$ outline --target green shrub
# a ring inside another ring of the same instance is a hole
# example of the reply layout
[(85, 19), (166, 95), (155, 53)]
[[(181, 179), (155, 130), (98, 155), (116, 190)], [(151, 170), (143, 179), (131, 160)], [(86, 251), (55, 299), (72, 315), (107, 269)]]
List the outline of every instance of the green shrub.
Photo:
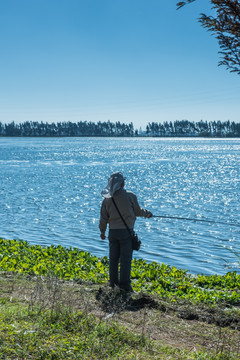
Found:
[[(108, 281), (108, 272), (109, 262), (107, 257), (99, 258), (81, 250), (76, 248), (57, 246), (42, 247), (38, 245), (30, 245), (28, 242), (19, 240), (6, 240), (0, 239), (0, 271), (25, 273), (33, 275), (47, 275), (49, 272), (61, 279), (81, 281), (86, 281), (98, 284), (102, 284)], [(191, 301), (216, 304), (216, 303), (223, 302), (238, 306), (240, 302), (240, 275), (235, 272), (229, 272), (225, 275), (212, 275), (208, 276), (202, 275), (193, 276), (184, 270), (164, 264), (160, 264), (155, 262), (148, 263), (141, 259), (137, 260), (135, 258), (132, 262), (132, 273), (133, 287), (135, 291), (143, 291), (174, 300), (174, 298), (183, 298)]]

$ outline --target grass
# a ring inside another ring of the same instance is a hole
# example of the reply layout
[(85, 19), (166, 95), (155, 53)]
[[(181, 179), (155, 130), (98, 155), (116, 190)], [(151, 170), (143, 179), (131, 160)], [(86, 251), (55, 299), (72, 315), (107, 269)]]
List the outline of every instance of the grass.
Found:
[[(240, 358), (240, 303), (233, 302), (230, 293), (240, 291), (237, 286), (239, 279), (237, 274), (220, 277), (196, 277), (193, 284), (209, 292), (227, 294), (219, 299), (207, 298), (203, 300), (197, 296), (193, 298), (183, 296), (169, 287), (169, 291), (161, 294), (153, 290), (151, 278), (146, 281), (146, 286), (130, 297), (116, 289), (112, 292), (107, 285), (107, 259), (101, 260), (84, 253), (79, 254), (76, 250), (69, 250), (71, 255), (65, 256), (69, 252), (61, 247), (56, 252), (56, 259), (52, 248), (31, 247), (28, 243), (4, 240), (0, 251), (4, 266), (0, 268), (0, 359), (129, 359), (236, 360)], [(180, 273), (184, 281), (192, 282), (191, 277), (184, 271), (162, 265), (161, 282), (170, 283), (174, 290), (180, 282)], [(80, 277), (78, 272), (65, 278), (56, 273), (55, 264), (60, 263), (70, 273), (70, 260), (83, 263), (85, 280)], [(43, 255), (47, 264), (51, 262), (52, 266), (48, 266), (49, 271), (44, 274), (38, 274), (32, 269), (36, 265), (35, 256), (40, 264)], [(150, 272), (156, 267), (151, 265), (144, 266), (142, 261), (137, 269), (136, 262), (132, 270), (141, 273), (145, 272), (150, 278), (155, 276)], [(19, 271), (28, 258), (29, 265), (26, 271)], [(92, 277), (97, 266), (102, 276)], [(13, 259), (18, 259), (14, 268), (7, 269), (7, 263), (11, 268), (14, 263)], [(136, 275), (134, 285), (136, 290), (139, 279)], [(51, 253), (51, 261), (45, 254)], [(6, 256), (12, 260), (8, 264)], [(86, 258), (91, 264), (84, 263)]]
[[(60, 246), (55, 246), (43, 247), (36, 245), (31, 245), (24, 241), (0, 239), (0, 270), (11, 272), (15, 272), (32, 275), (46, 275), (50, 272), (61, 279), (82, 282), (88, 281), (98, 284), (103, 284), (107, 282), (108, 278), (108, 257), (98, 258), (88, 253), (75, 248), (67, 248)], [(230, 272), (223, 276), (214, 275), (208, 276), (201, 275), (193, 276), (185, 270), (179, 269), (155, 262), (149, 263), (141, 259), (137, 260), (135, 258), (132, 262), (132, 276), (134, 290), (138, 292), (144, 291), (150, 294), (156, 294), (161, 297), (176, 298), (204, 303), (219, 304), (224, 302), (233, 305), (238, 305), (240, 302), (240, 275), (235, 272)]]
[(143, 340), (137, 335), (125, 331), (123, 327), (101, 321), (96, 317), (92, 315), (87, 315), (79, 311), (71, 314), (62, 311), (53, 315), (51, 311), (46, 311), (39, 313), (38, 309), (30, 314), (27, 308), (18, 309), (15, 305), (7, 311), (0, 323), (0, 328), (3, 334), (0, 339), (1, 347), (1, 351), (4, 359), (20, 358), (21, 359), (80, 359), (105, 358), (110, 357), (114, 359), (120, 356), (128, 358), (133, 358), (128, 355), (135, 351), (140, 353), (143, 346)]

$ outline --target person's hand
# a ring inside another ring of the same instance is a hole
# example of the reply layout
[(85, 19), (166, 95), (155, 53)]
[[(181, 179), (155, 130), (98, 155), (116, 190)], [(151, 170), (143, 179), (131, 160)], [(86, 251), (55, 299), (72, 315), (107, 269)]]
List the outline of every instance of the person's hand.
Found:
[(149, 214), (148, 213), (147, 218), (149, 218), (153, 217), (153, 215), (150, 211)]
[(105, 234), (103, 233), (101, 233), (100, 236), (102, 240), (105, 240), (106, 238)]

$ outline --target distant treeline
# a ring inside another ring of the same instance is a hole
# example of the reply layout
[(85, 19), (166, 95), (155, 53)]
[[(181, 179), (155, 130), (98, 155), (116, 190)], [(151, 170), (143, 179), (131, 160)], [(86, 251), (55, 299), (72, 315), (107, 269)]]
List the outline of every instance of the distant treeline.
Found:
[(173, 122), (155, 123), (153, 122), (148, 124), (146, 128), (146, 134), (150, 136), (167, 136), (184, 137), (182, 136), (191, 137), (197, 136), (210, 137), (240, 137), (240, 123), (238, 123), (227, 121), (224, 122), (218, 121), (209, 122), (205, 121), (200, 121), (195, 123), (187, 120), (177, 120)]
[(121, 123), (119, 122), (113, 123), (109, 121), (105, 122), (99, 122), (95, 123), (93, 122), (81, 121), (76, 123), (70, 122), (47, 123), (39, 122), (28, 121), (18, 124), (14, 122), (8, 124), (4, 124), (0, 123), (0, 136), (12, 136), (35, 137), (79, 137), (84, 136), (88, 137), (99, 136), (105, 137), (114, 136), (122, 136), (131, 137), (136, 134), (132, 123), (128, 124)]
[(175, 120), (177, 121), (160, 123), (154, 122), (148, 123), (145, 129), (134, 129), (133, 123), (127, 124), (116, 122), (114, 123), (109, 121), (105, 122), (93, 122), (81, 121), (76, 123), (68, 122), (48, 123), (28, 121), (18, 124), (14, 122), (7, 124), (0, 123), (0, 136), (19, 137), (95, 137), (135, 137), (139, 136), (162, 137), (195, 137), (199, 136), (208, 137), (240, 137), (240, 123), (238, 123), (227, 121), (223, 122), (219, 121), (207, 122), (208, 121), (191, 122), (187, 120)]

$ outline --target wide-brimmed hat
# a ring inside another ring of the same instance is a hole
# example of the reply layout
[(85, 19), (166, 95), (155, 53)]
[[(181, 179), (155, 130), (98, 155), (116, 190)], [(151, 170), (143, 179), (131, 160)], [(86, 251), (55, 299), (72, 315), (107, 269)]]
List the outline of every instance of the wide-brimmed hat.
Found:
[(109, 177), (107, 186), (102, 190), (101, 195), (105, 198), (111, 198), (114, 194), (115, 192), (121, 188), (123, 181), (124, 183), (125, 178), (121, 172), (116, 172), (110, 175), (112, 176)]

